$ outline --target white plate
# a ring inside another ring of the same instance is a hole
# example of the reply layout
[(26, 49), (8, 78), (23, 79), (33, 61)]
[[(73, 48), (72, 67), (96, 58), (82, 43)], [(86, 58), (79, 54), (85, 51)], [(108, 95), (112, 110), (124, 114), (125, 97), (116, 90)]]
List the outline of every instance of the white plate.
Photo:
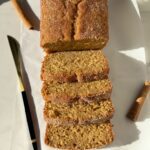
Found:
[[(113, 83), (113, 89), (112, 100), (116, 108), (116, 112), (112, 122), (113, 122), (114, 126), (114, 130), (116, 134), (113, 144), (104, 149), (111, 150), (142, 150), (140, 149), (149, 150), (150, 148), (149, 140), (150, 138), (150, 113), (149, 109), (150, 103), (149, 101), (147, 101), (141, 114), (139, 122), (134, 123), (126, 119), (126, 114), (137, 93), (137, 92), (145, 79), (146, 75), (146, 70), (145, 51), (143, 41), (143, 33), (139, 14), (136, 2), (135, 0), (132, 1), (128, 0), (120, 1), (122, 0), (109, 0), (109, 9), (110, 35), (110, 39), (108, 44), (104, 51), (109, 60), (110, 68), (111, 68), (110, 77)], [(41, 89), (40, 73), (41, 63), (43, 57), (43, 53), (41, 47), (40, 49), (39, 32), (37, 31), (30, 31), (22, 27), (21, 35), (22, 47), (22, 52), (24, 60), (25, 68), (30, 82), (31, 90), (27, 91), (32, 95), (35, 105), (35, 108), (40, 129), (40, 134), (41, 150), (48, 150), (51, 149), (44, 144), (45, 123), (43, 117), (43, 105), (44, 105), (42, 97), (40, 93)], [(39, 1), (28, 0), (32, 8), (37, 14), (39, 16), (40, 5)]]

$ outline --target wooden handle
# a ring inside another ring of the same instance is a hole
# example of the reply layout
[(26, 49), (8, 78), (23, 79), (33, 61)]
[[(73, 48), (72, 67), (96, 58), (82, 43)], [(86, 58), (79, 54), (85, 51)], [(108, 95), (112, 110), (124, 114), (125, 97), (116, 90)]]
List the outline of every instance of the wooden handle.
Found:
[(18, 0), (11, 0), (12, 3), (19, 17), (22, 21), (25, 26), (29, 29), (33, 29), (33, 26), (29, 20), (28, 20), (23, 11), (21, 8), (21, 6), (19, 4)]
[(144, 84), (144, 85), (141, 92), (140, 93), (138, 97), (133, 104), (130, 109), (127, 115), (128, 118), (133, 121), (137, 121), (138, 118), (141, 111), (141, 110), (146, 98), (147, 98), (147, 96), (150, 90), (150, 81), (146, 81)]

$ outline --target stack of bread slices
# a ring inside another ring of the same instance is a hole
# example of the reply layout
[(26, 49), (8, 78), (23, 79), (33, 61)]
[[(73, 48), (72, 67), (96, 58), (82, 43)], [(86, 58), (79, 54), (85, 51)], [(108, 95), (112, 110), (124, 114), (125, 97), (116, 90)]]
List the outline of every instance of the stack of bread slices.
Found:
[(41, 24), (40, 28), (41, 32), (41, 45), (46, 53), (42, 66), (41, 73), (41, 77), (43, 81), (42, 94), (45, 101), (44, 112), (44, 117), (47, 124), (45, 135), (45, 142), (48, 146), (63, 149), (71, 149), (82, 150), (94, 148), (100, 148), (105, 146), (113, 141), (114, 135), (112, 129), (112, 125), (110, 121), (114, 113), (114, 108), (111, 99), (112, 86), (111, 82), (108, 78), (109, 71), (109, 67), (107, 59), (104, 55), (102, 48), (107, 44), (108, 38), (108, 11), (107, 0), (41, 0)]

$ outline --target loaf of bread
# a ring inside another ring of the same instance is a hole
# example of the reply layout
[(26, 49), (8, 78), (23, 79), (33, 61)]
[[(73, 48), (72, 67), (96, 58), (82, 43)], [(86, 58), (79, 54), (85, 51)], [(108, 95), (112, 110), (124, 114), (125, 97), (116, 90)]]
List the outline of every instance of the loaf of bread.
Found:
[(95, 124), (83, 125), (79, 125), (63, 126), (47, 125), (45, 137), (45, 143), (49, 146), (62, 149), (81, 150), (89, 149), (94, 148), (101, 148), (113, 142), (114, 136), (111, 123), (107, 122), (109, 123)]
[(93, 102), (87, 103), (88, 102), (77, 101), (69, 105), (67, 104), (54, 104), (50, 102), (46, 102), (44, 109), (44, 115), (45, 119), (48, 123), (53, 124), (59, 125), (61, 124), (65, 125), (76, 124), (80, 124), (95, 123), (99, 122), (97, 123), (108, 121), (106, 120), (111, 119), (114, 113), (114, 108), (111, 101), (109, 100), (99, 100), (101, 101), (96, 100), (94, 101), (93, 99)]
[(75, 50), (79, 50), (102, 49), (106, 44), (108, 40), (108, 11), (107, 0), (41, 0), (41, 21), (40, 30), (41, 46), (44, 48), (46, 52), (62, 51)]
[(42, 94), (45, 101), (50, 101), (53, 103), (68, 103), (76, 101), (91, 101), (94, 99), (109, 99), (112, 89), (111, 81), (107, 79), (102, 80), (97, 81), (80, 83), (76, 82), (70, 83), (57, 84), (53, 84), (46, 82), (43, 83)]
[(41, 74), (42, 80), (46, 81), (59, 83), (70, 82), (81, 82), (92, 81), (107, 78), (109, 71), (108, 61), (107, 60), (102, 52), (103, 51), (97, 50), (99, 51), (79, 51), (65, 52), (61, 52), (49, 54), (47, 54), (43, 62)]

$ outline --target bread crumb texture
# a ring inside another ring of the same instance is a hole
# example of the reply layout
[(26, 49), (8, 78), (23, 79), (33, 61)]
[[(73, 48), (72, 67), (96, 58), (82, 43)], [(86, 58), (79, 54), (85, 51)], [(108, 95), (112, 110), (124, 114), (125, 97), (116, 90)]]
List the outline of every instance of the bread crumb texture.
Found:
[(65, 149), (69, 149), (82, 150), (93, 148), (98, 148), (103, 147), (109, 144), (113, 141), (114, 136), (111, 123), (103, 123), (101, 124), (80, 125), (64, 126), (47, 125), (47, 127), (45, 137), (45, 143), (50, 146), (53, 147)]
[(65, 52), (61, 52), (49, 54), (46, 55), (43, 62), (41, 74), (42, 80), (52, 82), (64, 83), (65, 82), (80, 82), (91, 81), (106, 78), (109, 72), (109, 68), (107, 59), (106, 58), (101, 50), (95, 51), (91, 51), (81, 51)]
[(103, 122), (109, 119), (113, 116), (114, 112), (114, 108), (112, 104), (111, 100), (102, 100), (98, 101), (96, 100), (94, 101), (89, 103), (80, 101), (76, 101), (76, 102), (69, 105), (67, 104), (54, 104), (50, 102), (46, 102), (45, 106), (44, 111), (45, 120), (49, 123), (56, 124), (64, 124), (68, 125), (73, 124), (82, 124), (99, 122)]

